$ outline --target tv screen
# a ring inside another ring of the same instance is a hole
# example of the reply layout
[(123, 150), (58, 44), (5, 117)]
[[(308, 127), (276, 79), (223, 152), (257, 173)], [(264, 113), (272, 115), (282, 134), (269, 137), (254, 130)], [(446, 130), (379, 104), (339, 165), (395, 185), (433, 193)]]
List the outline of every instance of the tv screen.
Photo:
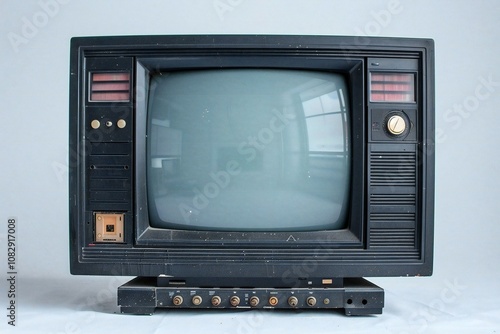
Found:
[(345, 228), (350, 178), (350, 136), (348, 96), (345, 79), (341, 74), (299, 70), (257, 69), (229, 69), (168, 72), (156, 74), (151, 77), (154, 89), (150, 90), (148, 113), (148, 199), (152, 227), (223, 231), (280, 231), (333, 230)]

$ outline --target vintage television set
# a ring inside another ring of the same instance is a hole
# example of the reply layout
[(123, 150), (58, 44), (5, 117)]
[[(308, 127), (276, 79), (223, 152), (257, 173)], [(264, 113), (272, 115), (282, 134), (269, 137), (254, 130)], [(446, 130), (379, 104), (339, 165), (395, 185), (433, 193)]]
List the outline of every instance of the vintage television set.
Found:
[(384, 303), (384, 290), (362, 277), (393, 276), (424, 276), (432, 274), (434, 185), (434, 42), (429, 39), (317, 36), (186, 35), (163, 36), (74, 37), (71, 42), (70, 81), (70, 154), (69, 187), (71, 273), (79, 275), (117, 275), (138, 277), (118, 288), (118, 302), (123, 313), (150, 314), (157, 308), (267, 308), (344, 309), (347, 315), (381, 314)]

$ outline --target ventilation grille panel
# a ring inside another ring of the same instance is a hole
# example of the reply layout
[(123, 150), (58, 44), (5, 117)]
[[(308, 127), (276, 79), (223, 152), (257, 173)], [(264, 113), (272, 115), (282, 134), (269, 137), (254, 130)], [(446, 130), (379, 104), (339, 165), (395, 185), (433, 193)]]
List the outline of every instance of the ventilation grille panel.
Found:
[(372, 248), (383, 247), (388, 247), (395, 248), (393, 247), (404, 248), (415, 248), (415, 229), (411, 228), (402, 228), (398, 229), (390, 228), (372, 228), (370, 232), (370, 245)]
[(416, 152), (372, 152), (370, 155), (370, 166), (371, 170), (370, 181), (371, 186), (416, 186)]

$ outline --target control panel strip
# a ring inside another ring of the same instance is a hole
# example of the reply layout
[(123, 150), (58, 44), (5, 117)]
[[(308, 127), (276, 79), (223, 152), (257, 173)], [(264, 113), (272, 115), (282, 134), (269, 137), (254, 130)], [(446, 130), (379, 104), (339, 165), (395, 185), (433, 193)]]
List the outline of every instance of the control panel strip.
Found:
[(384, 303), (384, 290), (363, 278), (345, 279), (344, 286), (336, 288), (241, 288), (193, 287), (157, 287), (153, 279), (139, 277), (118, 288), (118, 302), (122, 313), (133, 314), (153, 314), (156, 308), (181, 309), (307, 309), (344, 309), (346, 315), (381, 314)]

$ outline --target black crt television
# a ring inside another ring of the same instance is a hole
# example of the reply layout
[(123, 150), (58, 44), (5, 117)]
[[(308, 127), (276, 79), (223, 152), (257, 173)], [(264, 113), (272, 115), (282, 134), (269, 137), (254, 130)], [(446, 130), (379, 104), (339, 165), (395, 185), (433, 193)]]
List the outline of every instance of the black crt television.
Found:
[(320, 36), (228, 35), (76, 37), (71, 40), (70, 81), (70, 149), (69, 190), (71, 274), (84, 275), (117, 275), (138, 277), (118, 288), (118, 302), (123, 313), (150, 314), (157, 308), (271, 308), (344, 309), (347, 315), (382, 313), (385, 291), (362, 277), (393, 276), (424, 276), (432, 274), (434, 198), (434, 43), (431, 39)]

